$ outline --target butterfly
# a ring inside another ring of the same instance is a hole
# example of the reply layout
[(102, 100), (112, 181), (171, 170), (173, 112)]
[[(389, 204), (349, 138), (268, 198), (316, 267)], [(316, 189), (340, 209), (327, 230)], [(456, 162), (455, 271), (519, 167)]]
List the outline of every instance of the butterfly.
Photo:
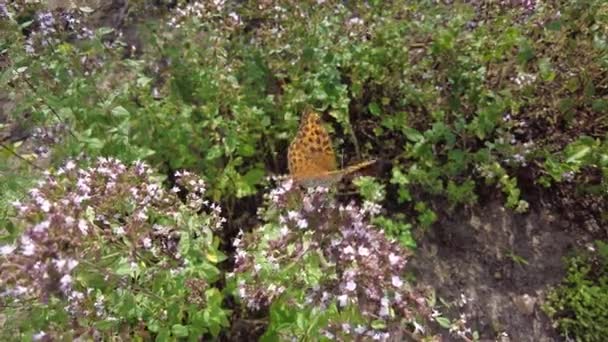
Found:
[(329, 135), (325, 129), (322, 121), (318, 114), (309, 110), (304, 115), (302, 119), (296, 136), (291, 143), (288, 149), (288, 167), (291, 178), (297, 183), (305, 187), (329, 186), (338, 182), (345, 176), (370, 165), (377, 161), (371, 160), (363, 162), (338, 170), (337, 167), (336, 156)]

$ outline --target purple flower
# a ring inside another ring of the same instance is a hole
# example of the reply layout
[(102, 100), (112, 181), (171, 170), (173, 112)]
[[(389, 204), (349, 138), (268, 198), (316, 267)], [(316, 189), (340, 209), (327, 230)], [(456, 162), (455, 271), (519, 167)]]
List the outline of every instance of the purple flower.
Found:
[[(260, 209), (260, 218), (268, 223), (258, 229), (239, 238), (235, 276), (242, 281), (247, 290), (241, 298), (250, 307), (257, 307), (264, 303), (270, 304), (275, 296), (267, 291), (270, 283), (262, 269), (256, 268), (257, 264), (268, 265), (271, 256), (274, 272), (280, 273), (286, 268), (297, 274), (307, 274), (307, 254), (315, 261), (320, 254), (325, 262), (321, 264), (320, 279), (308, 288), (303, 288), (306, 292), (299, 305), (310, 305), (322, 309), (333, 303), (342, 308), (349, 305), (358, 306), (361, 313), (371, 323), (379, 314), (388, 322), (410, 321), (416, 314), (426, 318), (429, 312), (423, 292), (406, 285), (401, 276), (404, 271), (408, 253), (396, 242), (392, 241), (371, 225), (370, 218), (381, 211), (374, 205), (365, 205), (363, 209), (353, 202), (340, 206), (325, 190), (319, 191), (315, 189), (302, 192), (297, 189), (288, 192), (280, 184), (277, 189), (272, 190), (266, 201), (267, 208)], [(357, 331), (346, 332), (342, 328), (343, 321), (328, 322), (327, 330), (339, 338)], [(381, 339), (387, 339), (388, 332), (364, 329), (363, 331)], [(281, 283), (287, 289), (284, 294), (289, 295), (294, 286), (305, 286), (298, 282)], [(250, 293), (264, 294), (264, 301)], [(306, 222), (306, 230), (302, 230), (302, 222)], [(296, 304), (299, 299), (291, 298)], [(272, 279), (276, 282), (274, 274)]]
[[(179, 255), (179, 243), (183, 232), (190, 232), (180, 228), (178, 212), (193, 218), (200, 214), (198, 210), (188, 210), (176, 193), (167, 191), (149, 175), (153, 172), (142, 162), (130, 167), (113, 158), (100, 158), (88, 167), (77, 168), (75, 161), (69, 161), (55, 172), (45, 172), (42, 180), (28, 192), (28, 198), (13, 204), (18, 211), (15, 221), (24, 233), (11, 245), (0, 246), (0, 251), (3, 261), (0, 265), (0, 291), (5, 300), (38, 300), (45, 303), (51, 298), (65, 301), (67, 312), (74, 318), (101, 319), (93, 315), (103, 314), (103, 297), (95, 295), (97, 288), (77, 289), (87, 282), (80, 275), (82, 265), (86, 265), (86, 272), (98, 272), (104, 282), (109, 283), (123, 278), (124, 274), (111, 273), (117, 271), (102, 265), (103, 270), (96, 270), (93, 265), (108, 252), (115, 257), (122, 253), (122, 259), (129, 265), (138, 267), (140, 260), (134, 259), (145, 253), (151, 253), (155, 260), (171, 265), (168, 271), (172, 274), (181, 274), (190, 260)], [(203, 183), (197, 176), (184, 173), (176, 179), (177, 185), (189, 191), (197, 189), (196, 200), (203, 202)], [(206, 203), (204, 222), (218, 229), (222, 225), (221, 206)], [(163, 226), (148, 222), (148, 214), (161, 219)], [(121, 290), (129, 291), (130, 282), (113, 284), (126, 287)], [(196, 236), (207, 236), (207, 232), (196, 232)], [(89, 296), (95, 296), (95, 308)]]

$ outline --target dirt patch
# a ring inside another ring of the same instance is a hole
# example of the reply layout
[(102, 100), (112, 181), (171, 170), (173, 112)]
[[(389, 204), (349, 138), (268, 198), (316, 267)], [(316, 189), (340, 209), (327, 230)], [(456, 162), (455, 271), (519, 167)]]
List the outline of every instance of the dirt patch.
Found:
[[(558, 283), (565, 274), (563, 259), (574, 246), (586, 242), (573, 233), (573, 227), (549, 209), (531, 208), (529, 213), (521, 215), (503, 208), (502, 202), (493, 201), (467, 212), (460, 212), (438, 224), (425, 235), (411, 263), (418, 282), (436, 288), (438, 297), (461, 305), (446, 311), (451, 319), (457, 318), (462, 312), (465, 316), (469, 327), (479, 332), (481, 340), (522, 341), (562, 341), (540, 308), (540, 304), (549, 287)], [(457, 340), (446, 335), (445, 340)]]

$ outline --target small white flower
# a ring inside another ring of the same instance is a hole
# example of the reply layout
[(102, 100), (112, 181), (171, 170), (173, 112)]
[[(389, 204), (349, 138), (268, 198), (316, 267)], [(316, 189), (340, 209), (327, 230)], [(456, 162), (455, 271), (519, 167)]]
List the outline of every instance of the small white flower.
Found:
[(345, 307), (347, 304), (348, 300), (348, 296), (345, 294), (338, 296), (338, 300), (340, 308), (341, 307)]
[(144, 211), (139, 211), (136, 215), (137, 219), (142, 220), (142, 221), (147, 220), (148, 217)]
[(66, 226), (70, 227), (74, 224), (75, 220), (73, 217), (69, 216), (68, 216), (66, 217), (65, 218), (65, 222)]
[(363, 25), (364, 21), (360, 18), (356, 17), (352, 17), (348, 22), (349, 25)]
[(88, 231), (88, 226), (87, 222), (83, 219), (80, 219), (78, 223), (78, 227), (81, 232), (83, 235), (87, 235)]
[(31, 337), (35, 341), (39, 341), (43, 339), (47, 334), (43, 331), (41, 331)]
[(354, 329), (357, 334), (361, 334), (365, 333), (366, 329), (363, 325), (356, 325), (358, 326)]
[(41, 210), (44, 212), (49, 212), (51, 207), (51, 203), (47, 200), (46, 199), (42, 199), (40, 205)]
[(239, 287), (238, 289), (239, 297), (241, 298), (245, 298), (247, 294), (246, 291), (245, 287)]
[(12, 292), (13, 295), (19, 296), (25, 294), (29, 292), (27, 287), (22, 286), (16, 286)]
[(115, 235), (119, 236), (123, 236), (125, 234), (125, 230), (123, 226), (119, 226), (113, 229)]
[(60, 280), (61, 288), (65, 290), (70, 286), (72, 282), (72, 278), (71, 275), (67, 274), (65, 274)]
[(468, 298), (464, 295), (466, 294), (461, 293), (460, 296), (461, 297), (461, 301), (462, 305), (466, 304), (468, 302)]
[(398, 263), (401, 259), (399, 256), (394, 254), (395, 253), (390, 253), (389, 256), (389, 261), (390, 265), (394, 265)]
[(240, 17), (234, 12), (232, 12), (227, 15), (234, 20), (236, 22), (240, 22)]
[(331, 340), (333, 340), (335, 337), (331, 332), (327, 331), (325, 333), (324, 331), (324, 336)]
[(75, 268), (78, 264), (78, 261), (73, 259), (69, 259), (67, 263), (68, 271), (70, 271)]
[(353, 280), (349, 280), (346, 285), (345, 287), (346, 289), (347, 290), (351, 292), (355, 290), (357, 286), (357, 285)]
[(294, 184), (294, 183), (293, 179), (289, 178), (289, 179), (285, 181), (282, 185), (282, 188), (287, 192), (291, 190)]
[(12, 253), (16, 248), (16, 246), (14, 245), (2, 245), (4, 246), (0, 246), (0, 255), (7, 255)]
[(288, 219), (293, 220), (299, 219), (299, 213), (295, 211), (289, 211), (287, 214)]
[(299, 219), (297, 222), (297, 224), (298, 228), (302, 229), (306, 229), (308, 226), (308, 222), (304, 219)]
[(61, 270), (67, 263), (68, 262), (64, 259), (57, 259), (59, 260), (54, 260), (54, 262), (57, 268)]
[(50, 222), (48, 221), (44, 221), (34, 226), (34, 231), (38, 233), (46, 231), (49, 227), (50, 226)]
[(368, 248), (361, 246), (358, 249), (358, 254), (365, 257), (370, 255), (370, 250)]
[(379, 314), (381, 317), (385, 317), (389, 316), (389, 311), (388, 307), (386, 307), (382, 306), (379, 312)]
[(21, 245), (22, 254), (26, 256), (30, 256), (34, 255), (36, 248), (36, 247), (33, 242), (30, 238), (26, 236), (22, 236), (21, 241), (22, 247)]
[(402, 279), (401, 281), (400, 277), (393, 275), (392, 278), (392, 285), (397, 288), (400, 288), (403, 284)]

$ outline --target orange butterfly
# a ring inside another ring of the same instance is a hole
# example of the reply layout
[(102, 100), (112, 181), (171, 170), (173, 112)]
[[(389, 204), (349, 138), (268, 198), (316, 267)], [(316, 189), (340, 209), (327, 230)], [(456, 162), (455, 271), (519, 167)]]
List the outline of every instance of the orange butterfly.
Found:
[(322, 121), (318, 114), (311, 111), (305, 113), (300, 124), (297, 135), (291, 143), (288, 150), (288, 166), (291, 177), (297, 183), (306, 187), (327, 186), (334, 184), (341, 180), (343, 176), (347, 175), (372, 164), (376, 162), (375, 160), (366, 161), (338, 170), (335, 155), (329, 135), (323, 126)]

